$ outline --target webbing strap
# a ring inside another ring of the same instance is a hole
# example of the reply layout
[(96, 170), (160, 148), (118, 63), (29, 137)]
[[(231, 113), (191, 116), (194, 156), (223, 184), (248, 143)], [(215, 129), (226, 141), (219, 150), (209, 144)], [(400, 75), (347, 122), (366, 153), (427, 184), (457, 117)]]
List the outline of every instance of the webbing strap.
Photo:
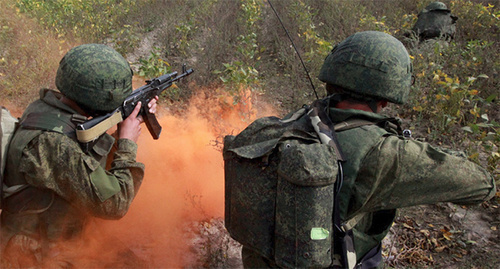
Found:
[(11, 115), (7, 108), (0, 106), (0, 179), (2, 178), (3, 170), (5, 169), (7, 152), (8, 146), (12, 138), (17, 127), (18, 119)]
[(354, 216), (354, 217), (347, 221), (342, 224), (342, 229), (344, 232), (350, 230), (356, 226), (356, 224), (367, 214), (365, 213), (361, 213), (359, 214)]
[(0, 106), (0, 182), (2, 179), (3, 169), (3, 165), (2, 158), (3, 152), (1, 152), (1, 144), (3, 141), (3, 132), (1, 126), (2, 128), (2, 118), (3, 108), (4, 107)]
[(290, 116), (291, 117), (285, 120), (279, 120), (283, 123), (286, 123), (291, 122), (296, 120), (306, 113), (306, 109), (307, 108), (303, 107)]
[(85, 130), (76, 130), (76, 132), (77, 138), (79, 142), (86, 143), (90, 142), (94, 140), (111, 128), (122, 121), (123, 121), (123, 119), (120, 111), (116, 111), (116, 113), (89, 129)]
[(3, 198), (3, 199), (7, 198), (12, 195), (17, 193), (25, 189), (30, 186), (27, 184), (18, 184), (20, 185), (16, 185), (8, 187), (5, 185), (4, 184), (2, 190)]
[(341, 131), (350, 129), (366, 125), (372, 125), (376, 123), (371, 121), (359, 119), (351, 119), (351, 120), (340, 122), (336, 124), (335, 125), (334, 127), (335, 131)]
[(49, 113), (38, 112), (34, 112), (27, 115), (20, 123), (21, 127), (25, 129), (38, 130), (55, 132), (59, 133), (64, 134), (72, 138), (74, 138), (75, 123), (72, 120), (73, 115), (69, 114)]
[(3, 195), (2, 191), (1, 190), (1, 186), (3, 186), (3, 159), (2, 144), (1, 144), (3, 141), (3, 132), (1, 126), (2, 128), (2, 119), (3, 107), (0, 106), (0, 183), (1, 181), (0, 188), (0, 199), (2, 199)]
[(326, 112), (327, 104), (324, 100), (317, 100), (313, 102), (312, 107), (307, 113), (309, 117), (311, 123), (314, 129), (318, 135), (322, 143), (332, 146), (335, 150), (337, 154), (337, 161), (345, 161), (345, 158), (339, 143), (335, 134), (335, 131), (333, 123)]

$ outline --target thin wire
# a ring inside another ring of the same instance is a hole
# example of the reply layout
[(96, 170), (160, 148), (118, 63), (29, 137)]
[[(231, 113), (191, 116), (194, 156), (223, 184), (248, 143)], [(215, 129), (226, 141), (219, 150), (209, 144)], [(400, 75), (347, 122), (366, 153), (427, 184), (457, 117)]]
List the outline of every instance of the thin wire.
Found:
[(301, 56), (296, 47), (288, 31), (284, 25), (280, 17), (275, 9), (272, 4), (270, 0), (267, 0), (278, 19), (286, 33), (291, 42), (293, 47), (296, 52), (305, 71), (310, 82), (312, 88), (316, 97), (316, 99), (320, 99), (319, 98), (313, 83), (308, 71), (303, 61)]

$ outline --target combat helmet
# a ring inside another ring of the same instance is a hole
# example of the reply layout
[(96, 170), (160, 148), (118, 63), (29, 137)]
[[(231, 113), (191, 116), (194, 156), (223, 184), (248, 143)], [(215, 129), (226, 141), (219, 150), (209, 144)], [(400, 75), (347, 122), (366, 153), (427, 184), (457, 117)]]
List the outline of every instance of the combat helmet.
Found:
[(333, 48), (333, 49), (326, 58), (322, 67), (318, 78), (322, 81), (329, 84), (342, 87), (347, 93), (351, 93), (376, 100), (383, 99), (394, 103), (401, 104), (405, 103), (408, 98), (411, 81), (411, 77), (412, 67), (408, 53), (404, 46), (400, 41), (388, 34), (382, 32), (372, 31), (367, 31), (363, 32), (359, 32), (350, 36)]
[(422, 11), (423, 12), (438, 11), (451, 11), (447, 8), (446, 4), (442, 3), (443, 2), (435, 1), (437, 2), (433, 2), (426, 6)]
[(111, 111), (118, 107), (123, 101), (132, 91), (132, 79), (133, 73), (128, 62), (116, 51), (112, 48), (108, 46), (100, 44), (85, 44), (73, 48), (61, 59), (56, 77), (56, 86), (60, 92), (75, 102), (90, 114), (99, 114)]

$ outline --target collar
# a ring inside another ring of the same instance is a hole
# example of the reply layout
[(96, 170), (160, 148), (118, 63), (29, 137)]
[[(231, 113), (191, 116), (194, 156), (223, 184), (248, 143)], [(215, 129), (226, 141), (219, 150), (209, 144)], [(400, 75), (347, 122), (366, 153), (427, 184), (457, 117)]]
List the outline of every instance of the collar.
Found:
[(61, 93), (50, 89), (41, 89), (40, 92), (40, 100), (53, 107), (55, 107), (61, 110), (71, 114), (79, 114), (79, 113), (67, 105), (63, 103), (60, 99), (61, 99), (62, 95)]

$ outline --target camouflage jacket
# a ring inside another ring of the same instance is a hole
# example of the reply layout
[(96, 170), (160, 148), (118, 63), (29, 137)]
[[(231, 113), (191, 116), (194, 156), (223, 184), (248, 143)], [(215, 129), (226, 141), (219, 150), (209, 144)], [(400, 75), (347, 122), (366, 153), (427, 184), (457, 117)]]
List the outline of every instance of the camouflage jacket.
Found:
[[(494, 179), (487, 171), (467, 159), (463, 153), (438, 148), (423, 142), (402, 137), (394, 129), (382, 127), (378, 124), (369, 124), (336, 132), (337, 139), (346, 158), (343, 164), (344, 180), (339, 193), (339, 202), (340, 218), (345, 221), (361, 217), (353, 229), (357, 263), (371, 250), (376, 248), (387, 234), (394, 220), (397, 208), (441, 202), (451, 202), (459, 204), (476, 204), (491, 198), (496, 190)], [(387, 122), (387, 118), (379, 114), (358, 110), (329, 108), (329, 116), (335, 124), (347, 122), (352, 119), (374, 122)], [(276, 267), (275, 263), (244, 246), (242, 254), (245, 267)]]
[[(7, 187), (14, 185), (28, 185), (23, 190), (5, 199), (1, 217), (2, 256), (9, 257), (9, 249), (25, 249), (27, 257), (36, 257), (38, 264), (43, 256), (40, 252), (52, 243), (78, 238), (89, 221), (94, 217), (108, 219), (118, 219), (125, 215), (141, 184), (144, 173), (144, 165), (135, 161), (137, 146), (133, 141), (125, 139), (115, 140), (111, 135), (103, 134), (88, 153), (83, 152), (78, 142), (69, 136), (60, 131), (68, 128), (63, 125), (77, 113), (60, 101), (60, 93), (48, 90), (42, 90), (40, 99), (29, 105), (21, 119), (21, 123), (32, 113), (50, 114), (53, 120), (62, 119), (60, 127), (54, 127), (53, 131), (45, 131), (21, 127), (16, 133), (10, 145), (4, 182)], [(16, 266), (16, 261), (11, 261), (11, 266)], [(23, 245), (30, 244), (29, 248)]]
[[(494, 179), (487, 171), (467, 159), (463, 153), (446, 150), (434, 147), (426, 143), (410, 139), (406, 139), (376, 125), (367, 125), (336, 133), (347, 160), (344, 165), (344, 183), (340, 193), (340, 203), (341, 219), (346, 220), (359, 214), (366, 213), (354, 228), (354, 243), (358, 260), (371, 249), (379, 244), (385, 236), (393, 222), (397, 208), (441, 202), (451, 202), (459, 204), (476, 204), (491, 198), (496, 192)], [(354, 117), (373, 121), (383, 120), (383, 115), (357, 110), (346, 110), (330, 108), (330, 116), (333, 122), (342, 122)]]

